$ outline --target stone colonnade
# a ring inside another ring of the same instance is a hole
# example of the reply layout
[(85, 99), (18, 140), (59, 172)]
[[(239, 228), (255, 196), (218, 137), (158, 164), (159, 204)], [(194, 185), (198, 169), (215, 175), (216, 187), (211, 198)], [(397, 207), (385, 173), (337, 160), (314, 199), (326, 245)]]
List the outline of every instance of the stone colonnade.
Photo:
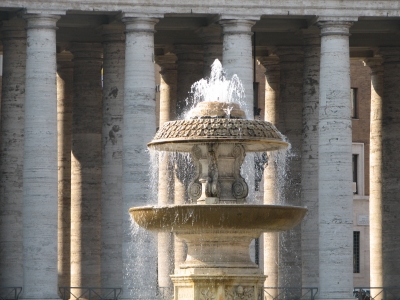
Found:
[[(107, 26), (103, 28), (104, 44), (74, 43), (70, 49), (75, 58), (58, 58), (58, 84), (56, 76), (56, 23), (62, 11), (52, 14), (25, 14), (26, 34), (23, 21), (3, 23), (4, 67), (1, 118), (1, 202), (7, 234), (2, 228), (1, 242), (5, 250), (1, 252), (0, 268), (10, 270), (6, 273), (0, 272), (0, 280), (10, 286), (23, 285), (22, 299), (57, 299), (57, 285), (117, 286), (124, 288), (122, 298), (152, 297), (157, 286), (147, 284), (156, 281), (155, 253), (149, 250), (157, 248), (151, 235), (140, 232), (136, 236), (139, 240), (132, 241), (130, 218), (126, 212), (132, 206), (146, 205), (150, 198), (147, 144), (156, 132), (155, 110), (154, 27), (161, 15), (144, 17), (124, 12), (122, 19), (126, 29)], [(316, 36), (306, 37), (304, 49), (277, 49), (275, 55), (264, 61), (269, 92), (266, 98), (267, 120), (275, 124), (289, 139), (296, 155), (290, 160), (288, 176), (291, 186), (282, 194), (287, 203), (308, 206), (311, 212), (302, 227), (287, 233), (290, 238), (273, 234), (265, 234), (266, 251), (265, 268), (270, 285), (319, 285), (319, 299), (352, 298), (352, 207), (349, 33), (352, 19), (320, 18), (317, 23), (321, 30), (321, 42)], [(371, 191), (371, 223), (380, 225), (371, 231), (371, 237), (382, 250), (373, 254), (377, 273), (372, 275), (374, 285), (387, 286), (396, 283), (399, 263), (394, 260), (399, 235), (394, 229), (398, 206), (391, 202), (398, 189), (398, 168), (394, 149), (398, 149), (395, 118), (398, 111), (400, 53), (391, 49), (382, 49), (384, 74), (373, 67), (372, 152), (371, 174), (376, 174)], [(189, 85), (203, 76), (206, 64), (222, 54), (223, 65), (230, 73), (239, 75), (245, 88), (248, 117), (253, 119), (251, 28), (257, 20), (235, 20), (220, 18), (224, 41), (210, 40), (204, 50), (191, 45), (176, 45), (169, 61), (157, 59), (163, 70), (160, 125), (182, 112)], [(184, 202), (183, 184), (166, 163), (163, 168), (174, 186), (175, 198), (164, 191), (159, 198), (160, 204)], [(276, 169), (272, 168), (266, 172), (265, 203), (276, 197)], [(172, 259), (166, 255), (159, 263), (159, 281), (167, 285)], [(172, 247), (171, 237), (166, 235), (159, 238), (159, 250)], [(183, 246), (175, 240), (176, 265), (184, 256)], [(64, 238), (71, 234), (71, 254), (64, 250), (68, 245)], [(278, 245), (283, 240), (287, 252), (277, 253)], [(101, 65), (105, 71), (102, 91), (100, 79)], [(379, 178), (393, 184), (382, 188)], [(286, 275), (277, 265), (291, 269)], [(72, 175), (70, 183), (66, 175), (70, 166)], [(135, 260), (144, 264), (133, 270)], [(57, 236), (63, 247), (57, 248)], [(133, 246), (145, 243), (140, 249)], [(168, 188), (160, 185), (160, 192)], [(382, 106), (382, 99), (389, 103)]]

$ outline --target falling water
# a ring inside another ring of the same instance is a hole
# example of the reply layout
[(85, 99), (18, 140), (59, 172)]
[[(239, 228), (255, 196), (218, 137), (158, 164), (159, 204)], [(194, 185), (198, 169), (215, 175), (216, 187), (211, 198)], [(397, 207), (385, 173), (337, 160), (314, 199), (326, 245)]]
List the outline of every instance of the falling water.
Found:
[(239, 105), (246, 115), (249, 115), (250, 110), (245, 101), (245, 90), (240, 80), (236, 74), (229, 79), (228, 79), (220, 61), (217, 58), (211, 66), (211, 72), (209, 77), (200, 80), (194, 83), (191, 87), (190, 96), (185, 100), (186, 104), (186, 108), (180, 118), (183, 119), (190, 119), (190, 112), (198, 103), (206, 101), (211, 102), (216, 102), (235, 103)]
[[(199, 103), (205, 101), (235, 103), (239, 105), (246, 115), (250, 115), (250, 110), (245, 101), (245, 90), (238, 76), (234, 74), (229, 80), (219, 60), (215, 60), (211, 67), (211, 73), (209, 77), (198, 81), (192, 85), (190, 95), (186, 100), (186, 108), (177, 119), (190, 119), (191, 115), (190, 111)], [(131, 298), (155, 298), (157, 287), (157, 282), (153, 281), (149, 282), (149, 278), (140, 278), (131, 275), (137, 270), (147, 268), (156, 270), (157, 259), (155, 254), (152, 262), (140, 255), (151, 249), (156, 250), (156, 246), (157, 241), (155, 236), (141, 228), (137, 224), (133, 222), (131, 227), (132, 241), (128, 250), (130, 262), (125, 264), (127, 266), (124, 277), (125, 280), (132, 280), (133, 277), (135, 281), (128, 285), (133, 287), (129, 293)], [(149, 166), (150, 188), (150, 197), (146, 204), (149, 205), (157, 205), (158, 193), (159, 162), (165, 159), (166, 154), (170, 166), (175, 166), (175, 173), (176, 179), (182, 182), (186, 190), (195, 173), (195, 170), (190, 153), (168, 153), (151, 149), (149, 152), (150, 162)], [(276, 170), (275, 186), (276, 204), (285, 205), (285, 200), (284, 189), (287, 178), (287, 163), (291, 156), (289, 148), (268, 153), (268, 167), (274, 166)], [(241, 169), (241, 174), (247, 183), (249, 188), (249, 193), (247, 199), (247, 203), (252, 204), (260, 204), (256, 201), (254, 173), (255, 163), (255, 153), (247, 153)], [(174, 192), (174, 185), (169, 183), (167, 193), (172, 196)], [(230, 115), (230, 107), (228, 106), (226, 113), (229, 118)], [(187, 193), (184, 202), (188, 203)], [(285, 136), (282, 140), (286, 141)]]

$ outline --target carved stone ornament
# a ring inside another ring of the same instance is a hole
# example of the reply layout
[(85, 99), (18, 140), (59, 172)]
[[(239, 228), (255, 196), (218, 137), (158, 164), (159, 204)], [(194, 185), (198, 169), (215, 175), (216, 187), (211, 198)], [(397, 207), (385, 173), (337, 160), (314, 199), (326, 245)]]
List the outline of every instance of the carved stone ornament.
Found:
[(241, 175), (240, 172), (241, 166), (244, 160), (245, 156), (245, 151), (243, 146), (239, 144), (236, 144), (233, 149), (232, 152), (232, 156), (235, 158), (233, 171), (234, 169), (233, 177), (234, 175), (235, 180), (232, 185), (232, 193), (235, 198), (239, 200), (244, 199), (247, 197), (248, 193), (248, 186), (244, 179)]
[(228, 300), (253, 300), (254, 298), (254, 287), (252, 286), (246, 286), (244, 287), (240, 285), (239, 286), (233, 287), (226, 287), (225, 290), (225, 299)]
[(203, 300), (213, 300), (215, 299), (215, 295), (208, 289), (202, 289), (200, 292), (200, 299)]
[(200, 161), (201, 156), (202, 156), (200, 147), (196, 145), (192, 147), (192, 151), (191, 154), (193, 161), (193, 163), (195, 167), (196, 173), (190, 184), (189, 183), (188, 192), (189, 198), (193, 200), (191, 201), (196, 201), (201, 197), (202, 193), (202, 185), (199, 180), (202, 173), (202, 167)]

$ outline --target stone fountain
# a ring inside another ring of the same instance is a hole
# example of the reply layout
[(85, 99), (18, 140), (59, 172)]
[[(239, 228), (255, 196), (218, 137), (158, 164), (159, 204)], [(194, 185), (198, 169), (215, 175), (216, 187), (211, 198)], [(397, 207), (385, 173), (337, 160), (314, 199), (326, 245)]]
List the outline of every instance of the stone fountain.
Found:
[(171, 277), (174, 284), (174, 300), (256, 300), (260, 297), (266, 276), (250, 258), (249, 249), (250, 242), (265, 232), (276, 232), (288, 230), (299, 224), (307, 212), (306, 208), (274, 205), (246, 205), (246, 198), (248, 194), (248, 186), (240, 172), (246, 153), (277, 150), (288, 146), (276, 128), (269, 122), (245, 119), (245, 114), (238, 104), (225, 102), (200, 102), (189, 114), (189, 119), (166, 122), (147, 146), (161, 151), (190, 152), (196, 168), (196, 173), (188, 188), (188, 194), (193, 204), (177, 205), (158, 207), (133, 207), (129, 211), (133, 219), (142, 227), (155, 232), (165, 231), (174, 232), (176, 236), (184, 240), (188, 247), (187, 259)]

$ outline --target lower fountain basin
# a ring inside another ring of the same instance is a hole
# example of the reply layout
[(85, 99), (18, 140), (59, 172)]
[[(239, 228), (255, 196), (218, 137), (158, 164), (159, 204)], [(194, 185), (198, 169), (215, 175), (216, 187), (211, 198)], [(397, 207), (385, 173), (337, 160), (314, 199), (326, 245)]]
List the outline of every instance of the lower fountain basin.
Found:
[(189, 204), (185, 205), (132, 207), (129, 211), (132, 217), (138, 225), (151, 231), (167, 231), (181, 233), (188, 231), (192, 233), (207, 232), (246, 231), (244, 232), (276, 232), (288, 230), (299, 224), (306, 214), (307, 209), (302, 207), (271, 205), (232, 205), (226, 204), (198, 205)]

